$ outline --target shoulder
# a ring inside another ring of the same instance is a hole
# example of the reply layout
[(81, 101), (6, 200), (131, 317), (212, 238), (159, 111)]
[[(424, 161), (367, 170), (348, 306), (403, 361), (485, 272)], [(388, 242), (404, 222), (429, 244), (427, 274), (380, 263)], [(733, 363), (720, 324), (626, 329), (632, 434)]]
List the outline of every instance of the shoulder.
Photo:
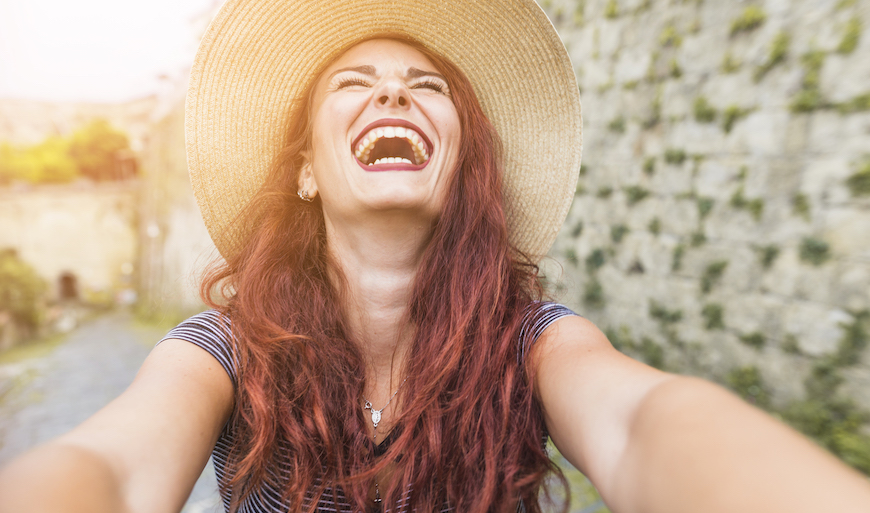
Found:
[(185, 341), (197, 346), (206, 351), (219, 362), (230, 377), (235, 385), (237, 381), (237, 362), (230, 318), (216, 310), (209, 310), (190, 317), (168, 332), (166, 336), (157, 343), (160, 344), (169, 339)]

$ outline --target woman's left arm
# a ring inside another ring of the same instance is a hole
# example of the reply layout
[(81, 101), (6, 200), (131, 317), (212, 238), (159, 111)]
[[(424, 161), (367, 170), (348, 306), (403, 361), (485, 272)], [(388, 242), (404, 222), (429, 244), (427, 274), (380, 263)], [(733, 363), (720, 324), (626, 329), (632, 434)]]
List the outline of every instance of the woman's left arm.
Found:
[(675, 513), (762, 512), (817, 513), (823, 511), (866, 513), (870, 510), (870, 483), (798, 433), (717, 386), (695, 378), (674, 376), (651, 368), (617, 352), (595, 326), (584, 318), (572, 316), (555, 321), (539, 338), (529, 356), (549, 432), (559, 451), (594, 483), (613, 512)]

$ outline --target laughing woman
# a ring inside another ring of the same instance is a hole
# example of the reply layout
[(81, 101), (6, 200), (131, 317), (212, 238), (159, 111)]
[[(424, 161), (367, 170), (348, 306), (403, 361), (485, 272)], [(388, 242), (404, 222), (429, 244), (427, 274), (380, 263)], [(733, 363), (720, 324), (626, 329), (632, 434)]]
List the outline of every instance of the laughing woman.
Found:
[(580, 162), (580, 105), (573, 70), (559, 37), (532, 0), (445, 1), (441, 0), (231, 0), (207, 31), (191, 74), (186, 123), (190, 176), (206, 224), (225, 261), (204, 276), (203, 296), (213, 308), (180, 324), (153, 350), (129, 390), (77, 429), (17, 460), (0, 477), (0, 511), (179, 512), (209, 455), (213, 455), (225, 510), (242, 512), (431, 511), (484, 512), (542, 511), (538, 499), (553, 467), (542, 444), (548, 435), (563, 454), (590, 478), (615, 512), (865, 512), (870, 510), (870, 489), (864, 479), (792, 431), (710, 383), (660, 372), (617, 353), (594, 325), (560, 305), (543, 301), (535, 264), (551, 244), (571, 202)]

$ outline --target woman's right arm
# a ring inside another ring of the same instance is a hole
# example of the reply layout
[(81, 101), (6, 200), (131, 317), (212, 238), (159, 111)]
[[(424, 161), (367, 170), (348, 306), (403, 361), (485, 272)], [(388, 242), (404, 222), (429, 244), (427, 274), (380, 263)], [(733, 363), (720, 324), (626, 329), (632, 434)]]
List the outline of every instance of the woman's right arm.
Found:
[(169, 339), (158, 345), (147, 358), (132, 384), (124, 393), (74, 430), (23, 455), (0, 471), (0, 513), (111, 512), (115, 513), (180, 512), (233, 408), (233, 387), (231, 379), (215, 358), (203, 349), (185, 341)]

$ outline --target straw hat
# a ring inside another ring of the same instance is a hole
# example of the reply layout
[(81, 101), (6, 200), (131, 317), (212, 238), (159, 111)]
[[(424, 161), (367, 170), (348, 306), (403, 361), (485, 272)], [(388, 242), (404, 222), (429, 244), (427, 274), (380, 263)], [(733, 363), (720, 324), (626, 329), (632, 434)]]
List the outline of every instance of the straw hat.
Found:
[(191, 74), (186, 105), (185, 131), (191, 184), (212, 240), (225, 257), (236, 253), (249, 235), (232, 222), (260, 188), (277, 152), (284, 144), (294, 112), (291, 106), (330, 61), (354, 44), (378, 34), (393, 33), (408, 36), (455, 63), (470, 79), (481, 105), (503, 140), (506, 209), (512, 244), (536, 260), (545, 254), (552, 244), (573, 200), (581, 159), (581, 106), (573, 69), (563, 43), (541, 8), (532, 0), (229, 0), (219, 11), (202, 40)]

